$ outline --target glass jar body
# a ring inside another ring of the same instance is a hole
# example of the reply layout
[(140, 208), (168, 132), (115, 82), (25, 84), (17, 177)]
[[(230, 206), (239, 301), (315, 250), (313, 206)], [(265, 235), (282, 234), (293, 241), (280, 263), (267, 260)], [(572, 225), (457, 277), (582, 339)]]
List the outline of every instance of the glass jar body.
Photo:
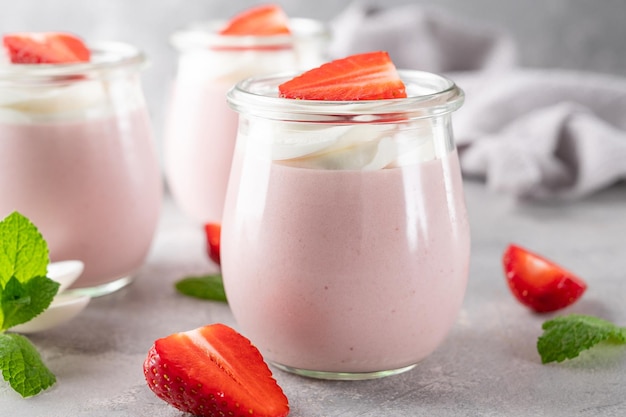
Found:
[(201, 223), (220, 223), (237, 130), (237, 114), (229, 108), (226, 99), (227, 92), (234, 84), (242, 79), (260, 74), (309, 68), (323, 62), (327, 35), (324, 27), (317, 22), (305, 19), (292, 19), (293, 36), (280, 35), (263, 37), (218, 35), (217, 31), (222, 22), (211, 22), (206, 25), (175, 33), (172, 40), (179, 52), (177, 73), (171, 87), (167, 111), (164, 139), (164, 159), (167, 182), (172, 195), (177, 204), (187, 216)]
[[(413, 118), (407, 113), (377, 112), (377, 103), (310, 103), (310, 112), (292, 112), (296, 102), (277, 99), (274, 115), (268, 104), (258, 111), (247, 107), (245, 92), (231, 94), (231, 101), (240, 112), (239, 133), (226, 201), (222, 237), (222, 270), (229, 304), (241, 329), (272, 363), (286, 370), (314, 377), (334, 379), (363, 379), (384, 376), (407, 370), (433, 352), (449, 332), (461, 307), (468, 276), (470, 238), (458, 158), (452, 136), (450, 109), (458, 104), (458, 99), (440, 114)], [(405, 104), (408, 113), (415, 107)]]
[(28, 217), (39, 229), (48, 244), (52, 261), (75, 259), (85, 262), (84, 272), (74, 285), (75, 290), (96, 296), (111, 292), (128, 284), (147, 256), (159, 217), (162, 193), (162, 185), (150, 121), (145, 105), (139, 73), (144, 58), (133, 47), (119, 44), (103, 44), (93, 50), (95, 63), (61, 66), (31, 66), (0, 75), (0, 132), (0, 216), (4, 217), (15, 210)]

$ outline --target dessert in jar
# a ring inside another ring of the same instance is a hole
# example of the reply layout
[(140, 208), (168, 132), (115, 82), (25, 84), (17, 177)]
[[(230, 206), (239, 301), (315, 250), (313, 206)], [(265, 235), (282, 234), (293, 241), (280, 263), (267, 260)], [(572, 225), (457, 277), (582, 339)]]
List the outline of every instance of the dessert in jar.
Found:
[(239, 130), (224, 213), (221, 247), (222, 274), (229, 304), (240, 327), (270, 362), (283, 369), (308, 376), (332, 379), (365, 379), (395, 374), (412, 368), (440, 345), (451, 328), (462, 305), (468, 276), (470, 234), (465, 207), (461, 174), (451, 126), (451, 113), (462, 104), (463, 92), (451, 81), (438, 75), (416, 71), (397, 71), (385, 52), (371, 52), (331, 62), (297, 77), (278, 75), (251, 78), (237, 84), (229, 93), (229, 104), (240, 113)]
[(139, 72), (144, 67), (145, 56), (132, 45), (113, 42), (94, 42), (87, 45), (73, 35), (50, 33), (24, 33), (4, 35), (4, 50), (8, 57), (0, 67), (0, 213), (1, 218), (16, 210), (29, 218), (39, 229), (48, 244), (52, 261), (75, 259), (84, 261), (84, 271), (72, 288), (94, 296), (109, 293), (128, 284), (147, 256), (158, 221), (162, 194), (162, 186), (151, 126), (144, 99)]
[(164, 164), (168, 187), (178, 207), (190, 218), (202, 224), (220, 224), (231, 162), (236, 139), (237, 115), (226, 103), (226, 93), (237, 81), (256, 74), (307, 69), (322, 63), (328, 34), (322, 24), (311, 19), (290, 18), (276, 5), (263, 5), (245, 11), (228, 21), (211, 21), (175, 32), (170, 39), (179, 54), (178, 64), (169, 99), (164, 136)]

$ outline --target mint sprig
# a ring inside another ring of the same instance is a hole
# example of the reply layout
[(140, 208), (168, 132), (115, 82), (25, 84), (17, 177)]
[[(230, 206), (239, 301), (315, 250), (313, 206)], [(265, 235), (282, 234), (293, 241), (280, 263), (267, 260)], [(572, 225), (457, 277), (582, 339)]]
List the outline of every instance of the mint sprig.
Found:
[(14, 212), (0, 222), (0, 368), (4, 380), (10, 384), (12, 388), (24, 397), (35, 395), (55, 383), (56, 379), (45, 365), (36, 349), (29, 340), (21, 335), (6, 333), (11, 327), (27, 322), (47, 309), (58, 291), (59, 284), (46, 276), (49, 257), (47, 243), (34, 225), (20, 213)]
[(176, 290), (180, 293), (191, 297), (215, 301), (227, 302), (221, 274), (212, 274), (210, 275), (191, 277), (187, 277), (182, 279), (175, 283)]
[(602, 342), (618, 344), (626, 344), (626, 328), (618, 326), (609, 321), (593, 316), (572, 314), (565, 316), (557, 317), (544, 323), (542, 327), (544, 331), (543, 335), (538, 338), (537, 349), (541, 357), (542, 363), (559, 362), (577, 357), (583, 351), (589, 349)]

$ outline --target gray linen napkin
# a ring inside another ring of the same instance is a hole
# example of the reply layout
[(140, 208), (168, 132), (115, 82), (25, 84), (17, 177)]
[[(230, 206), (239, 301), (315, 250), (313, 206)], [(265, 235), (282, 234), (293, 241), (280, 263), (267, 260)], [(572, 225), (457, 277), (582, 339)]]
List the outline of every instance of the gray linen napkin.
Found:
[(370, 50), (387, 50), (398, 67), (444, 73), (453, 79), (466, 93), (466, 103), (453, 117), (463, 174), (467, 177), (484, 179), (490, 189), (529, 199), (572, 199), (581, 198), (626, 178), (626, 79), (607, 75), (563, 70), (545, 70), (515, 67), (515, 47), (508, 36), (492, 29), (463, 21), (444, 11), (413, 5), (386, 8), (356, 1), (332, 22), (335, 39), (331, 47), (331, 54), (337, 57)]
[(583, 197), (626, 178), (626, 79), (597, 74), (560, 70), (540, 70), (520, 69), (486, 77), (478, 75), (451, 75), (467, 93), (467, 105), (454, 116), (456, 139), (460, 147), (461, 163), (464, 174), (485, 179), (490, 189), (510, 193), (518, 197), (536, 199), (573, 199)]
[(376, 50), (384, 50), (388, 52), (398, 68), (423, 70), (438, 73), (456, 71), (489, 71), (512, 67), (516, 61), (516, 50), (513, 42), (506, 34), (492, 28), (487, 28), (458, 18), (438, 8), (429, 8), (412, 4), (393, 7), (384, 7), (385, 2), (381, 0), (378, 5), (374, 2), (357, 1), (351, 4), (331, 22), (333, 37), (330, 47), (330, 54), (334, 57), (341, 57), (351, 54)]

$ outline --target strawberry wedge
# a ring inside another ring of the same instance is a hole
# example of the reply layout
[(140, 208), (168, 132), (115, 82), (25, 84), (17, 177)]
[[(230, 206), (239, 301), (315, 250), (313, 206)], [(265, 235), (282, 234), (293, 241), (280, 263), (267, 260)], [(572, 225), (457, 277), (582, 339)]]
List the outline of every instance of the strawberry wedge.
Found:
[(253, 346), (249, 340), (228, 326), (221, 324), (213, 324), (193, 330), (175, 334), (156, 340), (150, 350), (144, 364), (144, 374), (149, 387), (158, 397), (182, 411), (198, 416), (236, 416), (281, 417), (287, 416), (289, 412), (288, 400), (276, 382), (257, 348)]
[(220, 251), (221, 224), (217, 223), (207, 223), (204, 227), (206, 239), (206, 244), (207, 254), (210, 259), (218, 265), (220, 265), (221, 260)]
[(223, 35), (249, 36), (267, 36), (285, 34), (291, 33), (288, 26), (288, 17), (279, 5), (271, 4), (267, 4), (254, 7), (246, 10), (233, 17), (219, 33)]
[(89, 62), (91, 55), (89, 50), (81, 39), (71, 34), (46, 32), (47, 33), (19, 33), (5, 34), (3, 37), (3, 45), (7, 51), (11, 62), (17, 64), (57, 64), (81, 62)]
[(294, 99), (340, 101), (352, 101), (403, 98), (407, 97), (405, 86), (387, 52), (380, 51), (359, 54), (332, 61), (321, 66), (310, 70), (280, 85), (279, 90), (280, 97)]
[(503, 265), (508, 285), (514, 296), (524, 305), (539, 313), (555, 311), (567, 307), (579, 299), (586, 290), (587, 285), (581, 278), (539, 255), (517, 245), (510, 244), (503, 254)]

